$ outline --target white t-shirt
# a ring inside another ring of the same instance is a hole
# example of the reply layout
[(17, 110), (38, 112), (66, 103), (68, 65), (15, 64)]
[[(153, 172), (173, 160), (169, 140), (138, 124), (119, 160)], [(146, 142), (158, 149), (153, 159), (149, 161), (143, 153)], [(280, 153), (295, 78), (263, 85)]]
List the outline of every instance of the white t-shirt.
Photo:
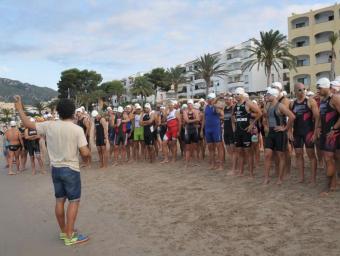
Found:
[(79, 126), (69, 121), (65, 121), (60, 120), (56, 121), (49, 121), (40, 123), (36, 123), (37, 131), (39, 135), (45, 135), (46, 139), (48, 152), (52, 167), (68, 167), (76, 171), (80, 171), (78, 158), (79, 154), (79, 148), (86, 146), (87, 142), (83, 129)]

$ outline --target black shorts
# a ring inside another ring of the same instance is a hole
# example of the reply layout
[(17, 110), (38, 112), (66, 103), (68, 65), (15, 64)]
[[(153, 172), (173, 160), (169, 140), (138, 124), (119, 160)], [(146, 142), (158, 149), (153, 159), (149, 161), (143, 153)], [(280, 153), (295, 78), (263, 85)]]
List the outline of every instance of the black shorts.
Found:
[(184, 142), (185, 140), (185, 130), (182, 126), (180, 133), (180, 140)]
[(198, 143), (199, 139), (199, 138), (198, 134), (197, 129), (192, 129), (194, 130), (186, 130), (188, 131), (184, 134), (184, 138), (185, 144), (187, 144)]
[(160, 126), (159, 126), (157, 130), (160, 136), (160, 138), (163, 142), (164, 139), (164, 135), (165, 136), (167, 130), (167, 126), (162, 125)]
[(327, 138), (327, 134), (321, 134), (320, 137), (320, 149), (321, 151), (334, 152), (336, 151), (338, 145), (337, 140), (339, 139), (339, 135), (336, 140), (331, 140)]
[(274, 151), (278, 151), (282, 152), (286, 151), (287, 147), (288, 138), (287, 137), (287, 133), (285, 132), (277, 132), (271, 129), (265, 139), (265, 147)]
[(19, 144), (17, 145), (8, 145), (8, 147), (9, 151), (13, 151), (14, 152), (19, 150), (20, 148), (21, 150), (21, 145)]
[(96, 138), (96, 144), (97, 148), (99, 146), (105, 146), (105, 139), (103, 138)]
[(128, 138), (128, 134), (126, 133), (117, 133), (115, 136), (115, 142), (114, 144), (118, 146), (119, 145), (121, 145), (126, 146), (127, 144)]
[(154, 137), (154, 133), (152, 132), (145, 132), (144, 130), (144, 141), (145, 145), (149, 146), (153, 145), (155, 140)]
[(40, 155), (40, 146), (38, 141), (27, 141), (27, 147), (29, 155), (32, 157), (36, 154)]
[(313, 138), (314, 131), (310, 131), (303, 135), (300, 135), (294, 134), (294, 139), (293, 144), (294, 148), (303, 148), (305, 144), (306, 149), (307, 148), (314, 148), (314, 142), (312, 140), (312, 136)]
[(235, 145), (236, 147), (247, 148), (251, 147), (251, 133), (249, 133), (243, 130), (236, 130), (234, 134), (234, 139)]
[(225, 145), (234, 145), (235, 143), (234, 132), (232, 131), (224, 131), (224, 141)]

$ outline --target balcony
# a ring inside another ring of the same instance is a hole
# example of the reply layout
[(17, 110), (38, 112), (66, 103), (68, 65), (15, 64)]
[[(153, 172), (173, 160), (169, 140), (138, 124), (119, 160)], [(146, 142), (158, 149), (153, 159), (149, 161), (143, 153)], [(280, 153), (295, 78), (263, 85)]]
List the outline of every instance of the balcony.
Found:
[(233, 76), (242, 75), (242, 70), (240, 69), (234, 69), (236, 70), (232, 70), (228, 72), (228, 76)]
[(291, 27), (292, 29), (296, 29), (305, 27), (309, 26), (309, 18), (307, 17), (300, 17), (291, 21)]
[(334, 20), (334, 13), (331, 9), (330, 11), (326, 11), (315, 14), (314, 18), (315, 20), (315, 24), (316, 24), (332, 21)]
[(322, 52), (318, 52), (316, 55), (315, 53), (316, 63), (317, 64), (331, 63), (332, 55), (331, 51), (324, 51)]
[(319, 80), (321, 78), (325, 78), (325, 77), (329, 79), (330, 79), (331, 76), (330, 71), (323, 71), (316, 74), (316, 80)]
[(329, 37), (335, 32), (332, 31), (324, 31), (326, 32), (322, 32), (315, 35), (315, 43), (318, 44), (325, 43), (329, 41)]
[(308, 36), (299, 36), (301, 37), (297, 37), (292, 40), (292, 43), (293, 47), (298, 48), (302, 47), (309, 46), (310, 42), (310, 40)]
[(296, 59), (296, 66), (298, 67), (309, 66), (310, 64), (310, 59), (309, 55), (299, 55), (301, 56), (297, 56)]
[(242, 58), (240, 57), (234, 57), (236, 58), (231, 58), (226, 60), (226, 64), (229, 65), (235, 63), (241, 63), (242, 62)]

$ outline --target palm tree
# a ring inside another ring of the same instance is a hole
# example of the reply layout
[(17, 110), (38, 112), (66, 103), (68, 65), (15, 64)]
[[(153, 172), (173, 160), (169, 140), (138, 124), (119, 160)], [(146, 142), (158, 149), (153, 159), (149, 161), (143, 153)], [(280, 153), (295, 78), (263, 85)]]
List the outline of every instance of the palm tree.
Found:
[(46, 107), (43, 103), (39, 102), (35, 102), (33, 106), (35, 107), (39, 114), (40, 116), (42, 113), (42, 112)]
[(55, 99), (51, 101), (47, 104), (47, 105), (46, 107), (50, 109), (52, 113), (54, 113), (56, 109), (58, 102), (58, 101), (59, 100)]
[(333, 80), (334, 80), (336, 76), (335, 71), (336, 53), (334, 47), (339, 37), (339, 34), (335, 33), (332, 33), (329, 37), (329, 41), (331, 44), (331, 64), (330, 79)]
[(9, 109), (4, 108), (1, 110), (2, 114), (6, 117), (3, 119), (5, 119), (7, 123), (10, 119), (10, 117), (12, 113), (10, 112), (13, 112)]
[(134, 82), (133, 86), (130, 90), (130, 92), (134, 95), (140, 95), (142, 98), (142, 102), (144, 105), (144, 99), (146, 99), (146, 97), (151, 95), (154, 93), (153, 86), (153, 85), (146, 77), (142, 76), (141, 77), (137, 77)]
[(226, 76), (228, 72), (229, 71), (224, 68), (224, 63), (220, 63), (220, 59), (218, 56), (209, 54), (205, 54), (205, 55), (200, 57), (195, 63), (196, 66), (194, 71), (194, 75), (197, 75), (201, 77), (205, 80), (206, 86), (206, 96), (208, 95), (210, 84), (211, 86), (211, 79), (213, 76), (220, 77)]
[(174, 90), (176, 94), (176, 98), (177, 98), (178, 88), (179, 85), (185, 83), (186, 83), (189, 81), (187, 77), (184, 76), (183, 68), (179, 66), (176, 66), (176, 67), (168, 69), (167, 71), (168, 75), (169, 82), (174, 86)]
[(289, 51), (291, 47), (290, 43), (286, 39), (286, 37), (277, 30), (275, 31), (271, 30), (267, 32), (260, 32), (261, 40), (254, 39), (255, 46), (246, 47), (251, 53), (249, 57), (251, 59), (247, 61), (242, 65), (243, 72), (248, 69), (251, 70), (256, 64), (258, 71), (260, 66), (264, 66), (267, 79), (267, 86), (271, 85), (271, 80), (272, 66), (279, 74), (279, 69), (283, 66), (287, 66), (287, 68), (296, 70), (296, 57), (292, 55)]

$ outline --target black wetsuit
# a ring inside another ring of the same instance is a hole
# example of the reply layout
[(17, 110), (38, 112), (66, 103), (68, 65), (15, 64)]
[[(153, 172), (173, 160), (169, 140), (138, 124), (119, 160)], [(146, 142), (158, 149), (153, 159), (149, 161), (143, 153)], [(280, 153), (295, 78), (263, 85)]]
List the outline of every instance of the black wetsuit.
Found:
[[(199, 139), (197, 128), (195, 125), (195, 123), (189, 123), (185, 125), (185, 131), (184, 138), (185, 144), (187, 144), (198, 143)], [(189, 110), (187, 114), (189, 120), (194, 120), (194, 113), (193, 111), (189, 112)]]
[(233, 114), (235, 115), (235, 134), (234, 132), (235, 146), (238, 147), (242, 147), (247, 148), (251, 146), (251, 133), (247, 132), (246, 129), (250, 124), (250, 120), (251, 116), (249, 112), (246, 109), (246, 102), (241, 103), (243, 104), (236, 104), (233, 110)]
[(233, 145), (235, 141), (234, 138), (234, 133), (232, 127), (232, 122), (233, 106), (227, 107), (227, 105), (224, 109), (224, 125), (223, 123), (224, 131), (224, 141), (226, 145)]
[[(151, 125), (146, 125), (142, 128), (144, 128), (144, 141), (145, 145), (150, 146), (154, 144), (153, 126), (153, 125), (149, 124)], [(147, 121), (150, 120), (150, 115), (149, 113), (145, 113), (143, 116), (143, 121)]]
[(96, 139), (96, 146), (105, 146), (105, 139), (104, 132), (104, 128), (100, 121), (100, 120), (95, 119), (94, 124), (95, 122)]
[[(33, 140), (27, 140), (27, 148), (30, 156), (32, 157), (36, 154), (40, 154), (40, 145), (39, 143), (40, 139), (37, 139)], [(29, 136), (33, 136), (37, 135), (37, 130), (33, 129), (28, 129), (28, 134)]]
[(300, 103), (296, 100), (295, 100), (292, 107), (292, 111), (295, 115), (296, 119), (294, 121), (293, 132), (294, 140), (293, 144), (295, 148), (303, 148), (304, 144), (307, 148), (313, 148), (314, 146), (312, 139), (314, 132), (314, 128), (313, 113), (311, 109), (309, 108), (308, 103), (308, 99), (306, 98), (301, 102)]
[[(331, 97), (330, 95), (328, 98), (320, 102), (320, 116), (321, 124), (320, 145), (320, 150), (331, 152), (335, 152), (337, 147), (337, 138), (327, 138), (327, 134), (331, 131), (336, 122), (337, 122), (339, 118), (339, 114), (336, 109), (335, 109), (330, 105)], [(337, 137), (339, 137), (339, 133), (337, 133)]]

